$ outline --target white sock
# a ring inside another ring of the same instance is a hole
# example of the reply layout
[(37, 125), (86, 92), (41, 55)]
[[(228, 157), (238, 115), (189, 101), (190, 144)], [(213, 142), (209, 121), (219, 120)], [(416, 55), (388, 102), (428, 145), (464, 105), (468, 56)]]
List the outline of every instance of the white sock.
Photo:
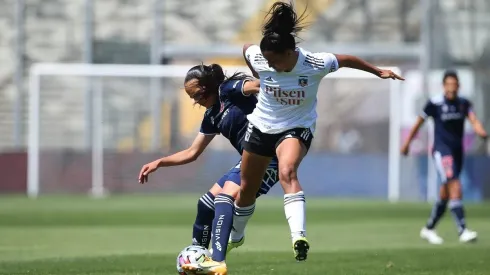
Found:
[(247, 225), (248, 221), (253, 214), (255, 209), (255, 203), (250, 206), (244, 207), (240, 207), (235, 204), (234, 214), (233, 219), (233, 227), (230, 235), (230, 239), (234, 242), (238, 242), (239, 241), (244, 237), (244, 233), (246, 225)]
[(284, 205), (285, 215), (290, 227), (291, 232), (291, 236), (293, 240), (299, 237), (306, 237), (306, 206), (304, 193), (305, 192), (301, 191), (294, 194), (284, 194)]

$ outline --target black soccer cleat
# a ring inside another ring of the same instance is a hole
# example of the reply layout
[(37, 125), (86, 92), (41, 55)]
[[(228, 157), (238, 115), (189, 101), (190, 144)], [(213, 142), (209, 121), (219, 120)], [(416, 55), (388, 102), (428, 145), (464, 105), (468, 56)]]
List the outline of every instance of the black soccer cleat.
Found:
[(310, 247), (308, 242), (306, 238), (302, 237), (297, 239), (296, 239), (293, 244), (293, 248), (295, 256), (295, 258), (298, 262), (303, 261), (305, 261), (307, 258), (308, 252)]

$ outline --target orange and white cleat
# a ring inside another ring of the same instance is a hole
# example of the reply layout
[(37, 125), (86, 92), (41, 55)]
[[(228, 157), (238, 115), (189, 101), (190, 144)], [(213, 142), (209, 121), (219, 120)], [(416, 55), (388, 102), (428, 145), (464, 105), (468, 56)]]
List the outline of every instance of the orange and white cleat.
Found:
[(207, 257), (202, 263), (192, 264), (186, 264), (182, 265), (182, 269), (188, 274), (205, 275), (227, 275), (227, 267), (225, 262), (217, 262)]

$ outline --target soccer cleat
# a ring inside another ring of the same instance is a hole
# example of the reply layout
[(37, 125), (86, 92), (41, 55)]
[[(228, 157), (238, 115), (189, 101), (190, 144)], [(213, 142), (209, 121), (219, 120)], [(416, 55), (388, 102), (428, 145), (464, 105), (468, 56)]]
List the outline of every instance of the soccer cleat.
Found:
[(227, 252), (228, 253), (232, 250), (239, 247), (243, 245), (244, 243), (245, 236), (244, 236), (240, 239), (241, 240), (237, 242), (233, 242), (231, 239), (228, 241)]
[(420, 237), (425, 240), (427, 240), (430, 244), (434, 244), (438, 245), (443, 243), (443, 239), (439, 236), (435, 230), (429, 229), (425, 227), (423, 227), (420, 232)]
[(308, 253), (310, 246), (309, 248), (309, 244), (306, 238), (304, 237), (300, 237), (293, 240), (293, 247), (295, 258), (298, 261), (305, 261), (307, 258)]
[(227, 275), (227, 267), (225, 262), (218, 262), (214, 261), (210, 258), (206, 257), (206, 258), (203, 263), (193, 264), (186, 264), (182, 265), (182, 269), (188, 274), (205, 275)]
[[(243, 238), (239, 241), (238, 242), (234, 242), (230, 239), (229, 238), (227, 249), (227, 254), (232, 250), (241, 246), (245, 243), (244, 242), (245, 237), (241, 237)], [(209, 250), (212, 255), (213, 250), (211, 247)]]
[(468, 229), (464, 229), (462, 233), (461, 233), (459, 237), (459, 241), (463, 243), (467, 243), (476, 241), (478, 236), (477, 232)]

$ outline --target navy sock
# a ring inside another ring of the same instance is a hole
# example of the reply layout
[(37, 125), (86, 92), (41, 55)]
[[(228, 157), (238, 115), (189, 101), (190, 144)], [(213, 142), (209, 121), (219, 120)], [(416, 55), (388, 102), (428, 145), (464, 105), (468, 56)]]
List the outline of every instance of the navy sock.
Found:
[(193, 228), (192, 243), (194, 245), (200, 245), (208, 249), (211, 238), (211, 234), (212, 224), (215, 213), (214, 200), (215, 198), (213, 194), (208, 192), (199, 199), (197, 206), (197, 213), (195, 221)]
[(428, 229), (434, 229), (437, 224), (444, 214), (446, 210), (448, 201), (446, 200), (438, 200), (434, 205), (429, 219), (426, 225), (427, 230)]
[(450, 200), (449, 203), (449, 207), (453, 215), (455, 221), (458, 228), (458, 233), (461, 234), (466, 227), (465, 218), (465, 212), (461, 200), (457, 199), (458, 200)]
[(214, 261), (221, 262), (226, 259), (226, 254), (228, 242), (232, 228), (233, 224), (233, 219), (234, 197), (224, 194), (218, 194), (215, 200), (215, 217), (213, 221), (213, 244), (212, 242), (213, 253), (212, 257)]

